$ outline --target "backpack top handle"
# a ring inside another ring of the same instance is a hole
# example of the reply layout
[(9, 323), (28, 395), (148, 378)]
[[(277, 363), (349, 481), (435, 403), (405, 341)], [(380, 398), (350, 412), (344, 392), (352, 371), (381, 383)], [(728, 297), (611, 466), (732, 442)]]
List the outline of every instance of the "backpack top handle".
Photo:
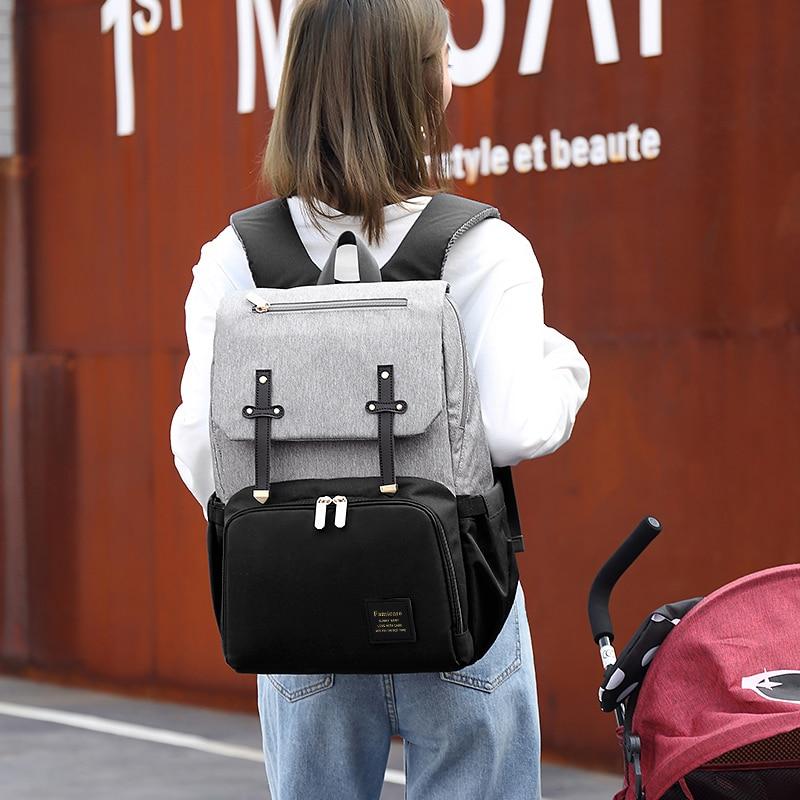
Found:
[(339, 249), (342, 245), (356, 245), (358, 274), (360, 282), (381, 282), (382, 278), (378, 264), (362, 239), (352, 231), (344, 231), (339, 237), (334, 245), (317, 281), (318, 285), (344, 282), (335, 280), (335, 272), (336, 260)]

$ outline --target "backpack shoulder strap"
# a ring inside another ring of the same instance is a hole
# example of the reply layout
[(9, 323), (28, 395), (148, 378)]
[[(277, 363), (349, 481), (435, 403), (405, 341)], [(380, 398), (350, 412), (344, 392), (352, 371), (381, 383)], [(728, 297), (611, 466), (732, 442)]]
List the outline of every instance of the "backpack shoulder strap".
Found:
[(410, 229), (393, 255), (381, 270), (385, 280), (441, 279), (446, 261), (453, 243), (464, 233), (486, 218), (500, 218), (500, 211), (493, 206), (448, 193), (440, 193), (433, 196)]
[[(286, 198), (275, 198), (232, 212), (229, 221), (245, 249), (255, 286), (262, 287), (288, 288), (316, 283), (320, 271), (308, 254), (293, 223)], [(451, 248), (456, 239), (484, 219), (501, 217), (498, 209), (490, 205), (448, 193), (439, 193), (432, 197), (381, 272), (383, 280), (407, 280), (440, 279)]]
[(285, 198), (276, 198), (233, 212), (229, 220), (244, 248), (256, 287), (288, 288), (316, 283), (321, 271), (309, 256), (296, 230)]

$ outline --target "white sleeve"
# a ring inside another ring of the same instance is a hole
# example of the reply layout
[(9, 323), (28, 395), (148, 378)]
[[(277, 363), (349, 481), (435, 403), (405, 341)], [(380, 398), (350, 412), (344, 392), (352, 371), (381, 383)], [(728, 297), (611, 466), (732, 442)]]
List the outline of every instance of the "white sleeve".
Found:
[(192, 269), (193, 280), (184, 304), (186, 335), (189, 353), (180, 384), (181, 402), (174, 413), (170, 428), (170, 442), (176, 468), (182, 480), (200, 504), (207, 520), (206, 504), (214, 488), (209, 425), (210, 377), (216, 312), (219, 301), (225, 292), (237, 288), (219, 263), (220, 244), (230, 235), (226, 229), (218, 237), (202, 245), (199, 259)]
[[(572, 340), (544, 323), (543, 280), (538, 261), (528, 240), (511, 226), (499, 220), (486, 220), (464, 235), (473, 237), (461, 251), (460, 258), (469, 260), (470, 283), (468, 296), (461, 296), (467, 312), (462, 314), (479, 391), (483, 419), (493, 463), (498, 466), (513, 465), (522, 460), (536, 458), (553, 452), (570, 438), (578, 411), (587, 397), (590, 379), (589, 365)], [(454, 285), (463, 270), (456, 264), (451, 272)]]

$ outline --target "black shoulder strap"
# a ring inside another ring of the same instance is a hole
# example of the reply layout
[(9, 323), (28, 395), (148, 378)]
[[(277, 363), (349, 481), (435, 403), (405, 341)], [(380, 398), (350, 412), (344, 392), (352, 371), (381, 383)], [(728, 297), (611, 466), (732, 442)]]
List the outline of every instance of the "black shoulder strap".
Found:
[[(229, 221), (243, 245), (256, 287), (288, 288), (316, 283), (320, 270), (308, 254), (293, 223), (286, 198), (276, 198), (233, 212)], [(440, 279), (450, 250), (456, 239), (483, 219), (501, 216), (496, 207), (447, 193), (440, 193), (433, 196), (416, 220), (393, 255), (381, 270), (382, 280), (405, 280)]]
[[(231, 213), (230, 223), (243, 245), (256, 287), (289, 288), (316, 283), (321, 272), (308, 254), (293, 223), (286, 198), (276, 198)], [(432, 197), (389, 260), (381, 269), (381, 279), (389, 281), (441, 279), (452, 244), (464, 233), (485, 219), (501, 217), (498, 209), (490, 205), (448, 193), (438, 193)], [(518, 552), (524, 550), (523, 540), (510, 467), (493, 467), (494, 476), (503, 486), (514, 550)]]
[(441, 279), (449, 251), (457, 238), (483, 220), (491, 217), (499, 218), (500, 214), (497, 208), (474, 200), (446, 193), (439, 193), (432, 197), (389, 260), (382, 268), (384, 279), (397, 280)]
[(321, 272), (308, 254), (293, 223), (286, 198), (276, 198), (233, 212), (229, 220), (244, 248), (256, 287), (288, 288), (316, 283)]

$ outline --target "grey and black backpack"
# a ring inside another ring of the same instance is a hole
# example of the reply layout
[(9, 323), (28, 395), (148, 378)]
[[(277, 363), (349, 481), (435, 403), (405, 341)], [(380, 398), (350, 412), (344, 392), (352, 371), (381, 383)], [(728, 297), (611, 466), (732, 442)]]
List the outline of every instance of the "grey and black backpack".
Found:
[[(215, 489), (208, 501), (208, 550), (212, 598), (226, 663), (240, 673), (390, 673), (457, 670), (478, 660), (493, 644), (512, 606), (519, 577), (515, 553), (523, 549), (510, 469), (493, 467), (482, 421), (478, 392), (458, 312), (441, 274), (450, 248), (459, 235), (484, 219), (499, 216), (496, 208), (450, 194), (437, 194), (430, 200), (391, 259), (380, 269), (362, 240), (351, 230), (339, 237), (322, 271), (311, 260), (297, 234), (285, 199), (270, 200), (232, 213), (230, 220), (245, 250), (257, 289), (227, 293), (218, 304), (211, 371), (210, 429)], [(359, 280), (336, 280), (336, 263), (347, 257), (357, 263)]]

